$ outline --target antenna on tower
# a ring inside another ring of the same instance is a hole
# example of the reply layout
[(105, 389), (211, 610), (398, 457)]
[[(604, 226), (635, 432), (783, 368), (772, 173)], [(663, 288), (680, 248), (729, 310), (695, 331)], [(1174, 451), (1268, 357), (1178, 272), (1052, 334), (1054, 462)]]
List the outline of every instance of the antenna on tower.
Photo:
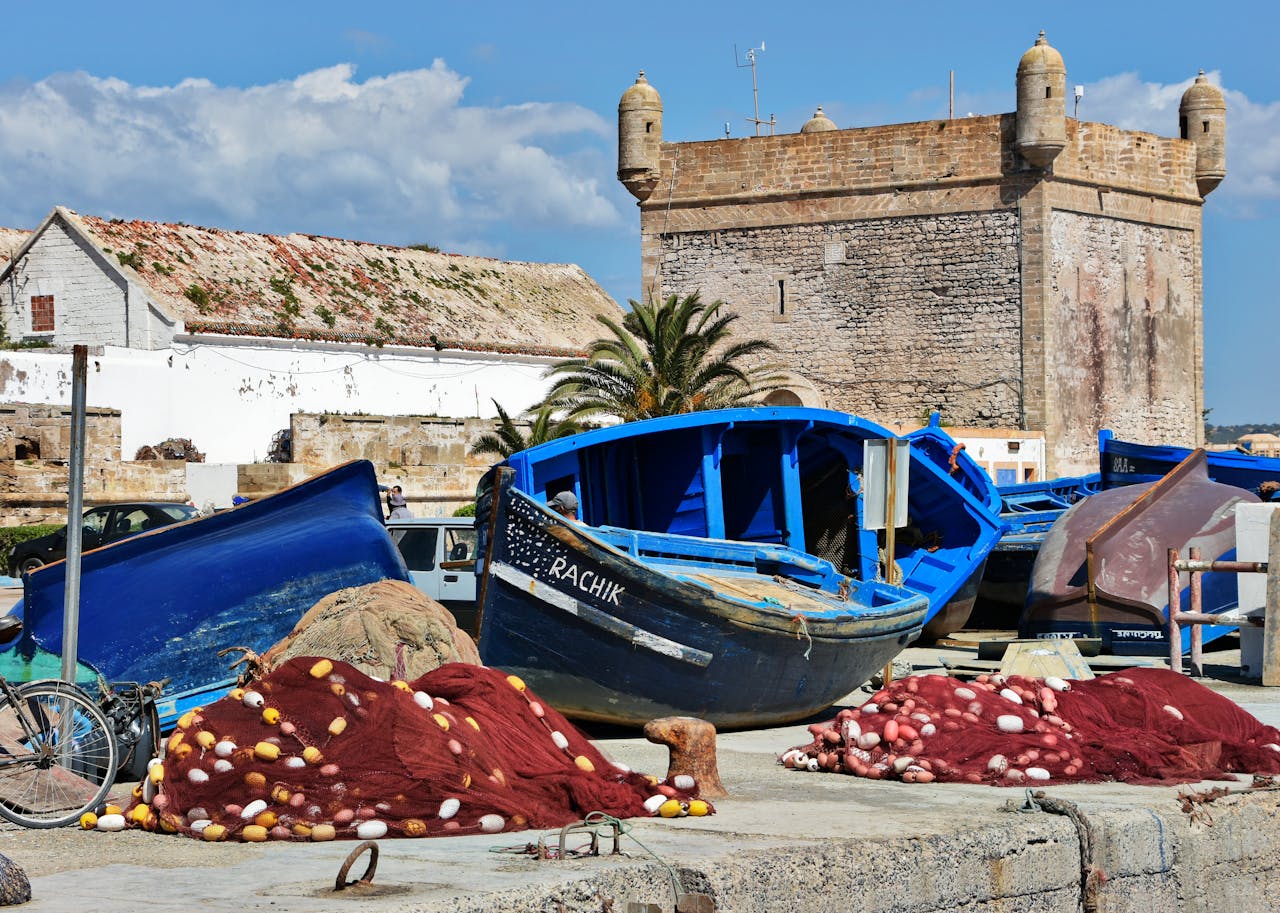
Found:
[(773, 135), (776, 121), (772, 113), (768, 121), (763, 121), (759, 118), (758, 87), (756, 68), (756, 54), (765, 52), (765, 43), (763, 39), (759, 48), (750, 48), (745, 52), (746, 64), (740, 63), (735, 42), (734, 49), (735, 66), (739, 68), (750, 67), (752, 72), (753, 88), (754, 116), (746, 120), (755, 125), (755, 135), (760, 137), (760, 126), (767, 123), (770, 127), (770, 135)]

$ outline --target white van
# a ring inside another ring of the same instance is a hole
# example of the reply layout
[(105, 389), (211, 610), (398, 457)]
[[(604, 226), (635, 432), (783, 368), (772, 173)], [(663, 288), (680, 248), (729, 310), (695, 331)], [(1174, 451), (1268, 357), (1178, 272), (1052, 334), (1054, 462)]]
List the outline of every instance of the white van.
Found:
[(474, 637), (478, 635), (477, 626), (476, 532), (473, 519), (465, 517), (437, 517), (433, 518), (401, 518), (388, 520), (386, 526), (408, 567), (414, 585), (452, 612), (460, 628)]

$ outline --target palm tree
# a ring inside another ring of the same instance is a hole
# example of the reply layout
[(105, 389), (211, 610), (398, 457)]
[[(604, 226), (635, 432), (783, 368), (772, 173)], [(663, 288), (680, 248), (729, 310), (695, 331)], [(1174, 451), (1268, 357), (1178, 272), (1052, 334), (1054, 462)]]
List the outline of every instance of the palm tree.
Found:
[(673, 295), (660, 302), (639, 303), (630, 301), (631, 309), (620, 322), (600, 314), (596, 317), (612, 334), (589, 343), (587, 357), (564, 360), (548, 368), (547, 377), (556, 377), (545, 402), (563, 410), (569, 420), (601, 413), (626, 421), (755, 403), (758, 396), (778, 386), (783, 379), (771, 366), (744, 366), (744, 360), (776, 348), (762, 338), (729, 341), (731, 325), (739, 318), (736, 314), (720, 314), (723, 302), (703, 303), (696, 292), (683, 298)]
[(497, 430), (480, 435), (469, 450), (472, 455), (494, 454), (505, 459), (515, 453), (551, 440), (578, 433), (583, 428), (574, 420), (556, 420), (554, 407), (544, 403), (525, 415), (531, 415), (532, 420), (527, 435), (496, 400), (492, 400), (498, 412), (499, 420)]

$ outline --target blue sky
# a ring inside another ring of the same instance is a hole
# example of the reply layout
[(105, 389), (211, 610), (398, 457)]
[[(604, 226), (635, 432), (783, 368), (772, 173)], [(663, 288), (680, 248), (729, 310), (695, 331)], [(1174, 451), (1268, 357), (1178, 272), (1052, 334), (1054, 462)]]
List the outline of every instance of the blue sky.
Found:
[(616, 178), (616, 101), (642, 67), (664, 99), (664, 139), (693, 140), (749, 135), (753, 91), (744, 51), (766, 44), (757, 57), (761, 117), (776, 116), (779, 131), (796, 131), (819, 103), (841, 128), (947, 116), (949, 71), (955, 70), (957, 115), (1013, 111), (1015, 65), (1042, 28), (1067, 61), (1068, 85), (1085, 85), (1079, 116), (1174, 136), (1179, 95), (1200, 67), (1225, 89), (1228, 101), (1228, 176), (1204, 206), (1206, 403), (1216, 424), (1280, 421), (1276, 247), (1280, 239), (1280, 72), (1273, 50), (1280, 14), (1272, 4), (983, 3), (951, 4), (578, 3), (280, 3), (17, 4), (5, 14), (5, 51), (0, 56), (0, 226), (33, 228), (55, 203), (102, 216), (183, 222), (274, 233), (297, 231), (393, 243), (431, 242), (451, 251), (525, 260), (580, 263), (618, 301), (639, 296), (638, 213)]

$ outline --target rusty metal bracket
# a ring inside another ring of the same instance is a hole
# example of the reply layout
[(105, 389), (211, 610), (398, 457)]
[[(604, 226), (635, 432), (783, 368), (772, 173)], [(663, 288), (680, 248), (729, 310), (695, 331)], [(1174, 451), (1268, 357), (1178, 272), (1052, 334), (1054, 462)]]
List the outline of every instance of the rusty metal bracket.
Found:
[(590, 836), (590, 847), (585, 855), (600, 856), (599, 842), (601, 826), (607, 826), (612, 835), (613, 841), (613, 848), (610, 855), (622, 855), (620, 844), (622, 835), (620, 821), (611, 818), (604, 821), (588, 821), (584, 820), (567, 824), (560, 830), (557, 859), (562, 860), (566, 858), (566, 846), (568, 835), (574, 832), (588, 832)]
[[(376, 870), (379, 853), (379, 849), (376, 841), (364, 841), (352, 850), (340, 868), (336, 878), (334, 891), (337, 892), (353, 886), (371, 886)], [(363, 875), (356, 881), (347, 881), (347, 876), (356, 859), (367, 850), (370, 855), (369, 863)]]

